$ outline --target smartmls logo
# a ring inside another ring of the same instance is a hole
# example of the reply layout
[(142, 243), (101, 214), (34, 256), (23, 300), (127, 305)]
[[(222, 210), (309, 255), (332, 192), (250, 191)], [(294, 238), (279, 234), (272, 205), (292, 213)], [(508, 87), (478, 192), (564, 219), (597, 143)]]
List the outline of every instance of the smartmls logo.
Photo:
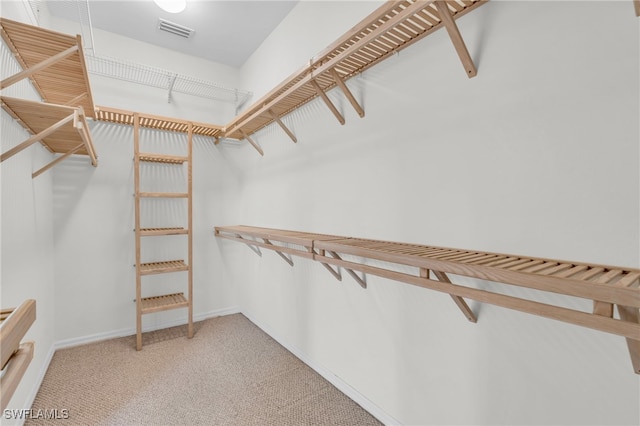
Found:
[(69, 419), (69, 409), (4, 409), (3, 415), (5, 419), (22, 420), (30, 419), (31, 420), (56, 420)]

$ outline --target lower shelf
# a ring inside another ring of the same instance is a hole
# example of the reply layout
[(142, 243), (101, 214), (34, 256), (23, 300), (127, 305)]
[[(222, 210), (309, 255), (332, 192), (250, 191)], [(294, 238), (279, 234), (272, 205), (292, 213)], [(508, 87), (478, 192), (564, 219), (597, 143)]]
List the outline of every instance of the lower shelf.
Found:
[(170, 260), (172, 261), (167, 261), (144, 263), (140, 264), (140, 275), (147, 275), (165, 273), (183, 271), (187, 271), (190, 267), (182, 260)]
[(175, 293), (172, 294), (142, 298), (142, 314), (146, 314), (179, 308), (188, 307), (190, 302), (184, 297), (184, 293)]

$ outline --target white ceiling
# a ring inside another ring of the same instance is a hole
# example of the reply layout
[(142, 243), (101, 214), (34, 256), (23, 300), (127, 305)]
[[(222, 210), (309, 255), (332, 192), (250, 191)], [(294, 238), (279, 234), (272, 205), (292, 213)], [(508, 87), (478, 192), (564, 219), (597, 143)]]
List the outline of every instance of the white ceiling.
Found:
[[(186, 10), (176, 14), (164, 12), (151, 0), (92, 0), (88, 1), (92, 27), (104, 30), (163, 47), (228, 65), (234, 67), (240, 67), (299, 1), (296, 0), (273, 1), (269, 0), (252, 1), (236, 0), (188, 0)], [(53, 16), (78, 21), (78, 7), (69, 7), (69, 2), (61, 1), (48, 1), (47, 6)], [(157, 30), (159, 17), (172, 22), (195, 30), (194, 36), (188, 39)]]

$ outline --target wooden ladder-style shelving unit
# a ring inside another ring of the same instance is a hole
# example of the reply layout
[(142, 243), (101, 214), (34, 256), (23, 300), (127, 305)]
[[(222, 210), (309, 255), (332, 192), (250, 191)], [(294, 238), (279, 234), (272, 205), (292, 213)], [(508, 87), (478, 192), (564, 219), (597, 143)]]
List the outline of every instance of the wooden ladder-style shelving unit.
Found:
[[(292, 255), (314, 260), (322, 264), (335, 277), (341, 281), (341, 267), (366, 289), (366, 277), (359, 276), (355, 271), (377, 276), (449, 294), (467, 319), (475, 323), (476, 317), (463, 298), (512, 309), (625, 337), (635, 374), (640, 374), (640, 269), (549, 259), (411, 244), (245, 226), (215, 226), (215, 236), (244, 243), (258, 251), (259, 247), (273, 250), (293, 267)], [(519, 297), (451, 282), (447, 273), (589, 300), (593, 302), (592, 311), (585, 311)], [(416, 273), (398, 272), (392, 265), (416, 268)], [(616, 307), (618, 312), (618, 319), (613, 315)]]
[[(187, 155), (181, 156), (140, 152), (140, 136), (141, 118), (139, 114), (131, 113), (134, 129), (134, 164), (135, 210), (136, 280), (136, 350), (142, 350), (142, 316), (148, 314), (174, 309), (187, 308), (188, 312), (188, 338), (193, 337), (193, 278), (192, 261), (193, 257), (192, 246), (192, 149), (193, 123), (185, 123), (187, 136)], [(187, 227), (160, 227), (146, 228), (141, 225), (141, 201), (146, 198), (161, 198), (184, 199), (187, 204)], [(186, 163), (186, 192), (141, 192), (141, 170), (145, 163), (158, 163), (166, 167), (183, 167)], [(188, 259), (166, 260), (142, 263), (141, 258), (141, 239), (159, 236), (186, 236), (188, 248)], [(174, 273), (187, 271), (187, 282), (186, 297), (184, 292), (143, 297), (143, 277), (149, 275)], [(149, 118), (143, 118), (144, 124), (149, 124)]]

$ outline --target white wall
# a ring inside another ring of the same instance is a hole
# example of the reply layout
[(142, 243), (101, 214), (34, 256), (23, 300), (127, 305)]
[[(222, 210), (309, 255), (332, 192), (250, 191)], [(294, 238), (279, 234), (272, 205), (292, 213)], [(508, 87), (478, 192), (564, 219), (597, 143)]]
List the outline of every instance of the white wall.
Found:
[[(638, 20), (629, 2), (491, 2), (459, 20), (460, 28), (479, 70), (477, 78), (468, 79), (445, 32), (438, 32), (347, 83), (364, 103), (366, 117), (360, 120), (339, 92), (329, 94), (346, 116), (347, 124), (342, 127), (318, 100), (285, 119), (300, 140), (295, 146), (279, 128), (269, 127), (255, 136), (266, 152), (262, 158), (248, 144), (227, 154), (231, 170), (238, 170), (237, 215), (225, 224), (243, 224), (638, 267), (640, 263), (639, 184)], [(488, 305), (472, 304), (480, 322), (469, 324), (446, 295), (370, 276), (364, 291), (347, 276), (339, 283), (316, 263), (296, 258), (293, 269), (268, 250), (261, 258), (242, 245), (220, 239), (226, 281), (240, 290), (240, 309), (279, 340), (350, 385), (387, 414), (405, 424), (639, 424), (640, 379), (633, 372), (623, 338)], [(287, 35), (302, 48), (314, 34), (321, 34), (325, 20), (308, 20), (300, 26), (292, 18), (277, 29), (280, 38)], [(342, 3), (303, 3), (291, 12), (305, 15), (339, 13)], [(592, 304), (549, 295), (533, 296), (589, 310)], [(254, 57), (284, 56), (284, 52), (266, 43)], [(257, 81), (261, 69), (251, 61), (242, 75)], [(531, 296), (533, 291), (513, 289), (511, 294)], [(474, 286), (493, 287), (490, 283), (470, 281)]]
[[(54, 266), (53, 262), (52, 185), (51, 175), (46, 173), (35, 179), (30, 178), (32, 173), (52, 160), (52, 155), (38, 143), (3, 161), (0, 168), (0, 305), (4, 308), (15, 307), (27, 299), (36, 299), (36, 320), (23, 339), (35, 341), (34, 357), (7, 408), (20, 409), (29, 407), (53, 353), (54, 333)], [(27, 139), (30, 135), (3, 110), (0, 113), (0, 151), (4, 152)], [(2, 96), (17, 97), (40, 101), (39, 97), (27, 81), (22, 81), (3, 90)], [(21, 71), (5, 43), (1, 43), (1, 57), (0, 78), (4, 78)], [(29, 17), (21, 3), (3, 2), (1, 15), (11, 19), (28, 21)], [(3, 412), (1, 424), (12, 424), (13, 420), (5, 417)]]
[[(269, 251), (258, 257), (245, 246), (213, 238), (212, 225), (239, 223), (640, 267), (639, 180), (638, 21), (629, 2), (492, 2), (460, 19), (459, 25), (479, 69), (478, 77), (468, 80), (445, 32), (438, 32), (347, 83), (367, 110), (361, 120), (339, 92), (329, 94), (348, 118), (344, 127), (317, 101), (284, 119), (298, 135), (298, 145), (273, 125), (255, 136), (266, 151), (262, 158), (248, 144), (214, 146), (210, 140), (198, 139), (194, 147), (194, 277), (197, 317), (232, 309), (239, 303), (243, 312), (309, 361), (341, 379), (390, 417), (407, 424), (638, 424), (640, 395), (638, 375), (633, 375), (624, 339), (491, 306), (471, 303), (479, 318), (478, 324), (468, 323), (447, 296), (370, 276), (364, 291), (347, 276), (340, 284), (319, 265), (297, 258), (293, 269)], [(38, 293), (38, 320), (29, 335), (37, 342), (36, 358), (10, 407), (23, 408), (53, 342), (69, 343), (131, 332), (134, 326), (133, 150), (131, 128), (94, 122), (92, 130), (100, 165), (96, 170), (80, 159), (66, 161), (32, 182), (29, 174), (51, 157), (37, 146), (2, 163), (2, 306), (18, 302), (31, 293)], [(241, 85), (261, 95), (341, 34), (380, 3), (301, 2), (241, 71)], [(155, 92), (151, 89), (112, 107), (167, 114), (150, 110)], [(2, 112), (2, 151), (21, 140), (21, 129)], [(147, 318), (146, 328), (184, 319), (177, 310)], [(156, 134), (164, 148), (178, 143), (171, 136)], [(569, 305), (589, 308), (589, 304), (546, 295)], [(94, 85), (98, 104), (110, 87)], [(260, 69), (259, 58), (279, 58)], [(285, 50), (273, 40), (288, 40)]]

